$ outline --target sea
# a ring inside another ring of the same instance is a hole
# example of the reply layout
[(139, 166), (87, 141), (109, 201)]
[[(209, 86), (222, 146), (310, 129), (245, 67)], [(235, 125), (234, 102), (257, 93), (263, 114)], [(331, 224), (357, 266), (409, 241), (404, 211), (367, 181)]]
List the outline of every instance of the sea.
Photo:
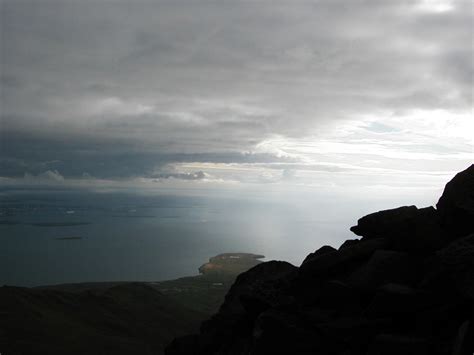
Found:
[(47, 191), (25, 190), (2, 192), (0, 206), (0, 285), (33, 286), (66, 283), (105, 281), (159, 281), (198, 274), (198, 268), (212, 256), (227, 252), (246, 252), (266, 255), (264, 260), (284, 260), (299, 266), (306, 255), (324, 245), (339, 246), (345, 239), (357, 237), (348, 230), (364, 213), (378, 207), (361, 205), (356, 201), (345, 201), (326, 195), (308, 199), (303, 196), (291, 200), (277, 196), (267, 197), (231, 195), (191, 196), (168, 194), (142, 194), (130, 192), (101, 192), (60, 190)]

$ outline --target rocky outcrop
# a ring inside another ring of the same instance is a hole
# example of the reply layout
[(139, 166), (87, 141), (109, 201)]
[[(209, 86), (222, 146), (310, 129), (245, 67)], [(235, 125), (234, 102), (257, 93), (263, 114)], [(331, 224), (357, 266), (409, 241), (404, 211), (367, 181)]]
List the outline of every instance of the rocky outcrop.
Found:
[(442, 269), (454, 283), (457, 290), (460, 294), (474, 302), (474, 234), (470, 235), (453, 242), (445, 248), (440, 250), (437, 254), (438, 257), (442, 266)]
[(227, 295), (224, 303), (217, 314), (202, 324), (200, 333), (173, 340), (166, 350), (167, 355), (190, 354), (255, 354), (383, 355), (400, 354), (433, 355), (466, 355), (474, 352), (474, 210), (473, 206), (474, 170), (472, 165), (448, 183), (436, 209), (432, 207), (420, 208), (409, 206), (374, 213), (360, 219), (351, 230), (362, 239), (346, 241), (338, 250), (329, 246), (325, 246), (308, 255), (299, 268), (283, 262), (272, 261), (260, 264), (239, 276)]
[(453, 237), (458, 237), (472, 232), (474, 227), (474, 164), (467, 169), (459, 173), (447, 184), (441, 197), (436, 205), (440, 222), (446, 229), (448, 229)]
[(351, 227), (351, 231), (358, 235), (363, 237), (362, 240), (367, 239), (386, 238), (391, 249), (415, 252), (430, 252), (438, 249), (445, 244), (447, 238), (447, 233), (441, 226), (437, 211), (432, 207), (423, 208), (419, 209), (415, 206), (405, 206), (389, 210), (381, 211), (367, 215), (359, 220), (356, 226)]

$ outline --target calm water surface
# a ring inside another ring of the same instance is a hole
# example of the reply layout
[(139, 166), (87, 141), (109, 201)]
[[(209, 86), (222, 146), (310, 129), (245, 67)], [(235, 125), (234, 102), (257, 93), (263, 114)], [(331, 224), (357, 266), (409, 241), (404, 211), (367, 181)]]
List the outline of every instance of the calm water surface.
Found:
[(311, 207), (279, 201), (263, 201), (256, 199), (187, 197), (167, 196), (141, 196), (130, 194), (59, 192), (45, 194), (25, 192), (2, 196), (0, 214), (0, 284), (28, 286), (72, 282), (118, 280), (161, 280), (196, 274), (197, 268), (211, 256), (224, 252), (251, 252), (264, 254), (269, 259), (283, 259), (298, 265), (308, 253), (325, 244), (337, 245), (352, 235), (346, 230), (356, 218), (349, 213), (340, 215), (337, 203), (315, 203)]

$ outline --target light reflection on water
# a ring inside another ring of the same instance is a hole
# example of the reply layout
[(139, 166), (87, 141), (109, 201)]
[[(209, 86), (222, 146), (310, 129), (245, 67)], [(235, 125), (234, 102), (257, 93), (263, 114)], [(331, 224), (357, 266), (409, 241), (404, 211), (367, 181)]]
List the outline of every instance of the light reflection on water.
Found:
[(337, 205), (321, 202), (313, 204), (313, 208), (299, 208), (292, 204), (281, 201), (264, 202), (250, 199), (161, 196), (139, 196), (128, 194), (60, 193), (46, 195), (24, 194), (3, 199), (0, 211), (0, 284), (31, 286), (35, 285), (90, 281), (133, 280), (161, 280), (196, 274), (198, 267), (211, 256), (225, 252), (251, 252), (263, 254), (269, 259), (282, 259), (298, 265), (307, 254), (324, 244), (338, 245), (345, 239), (351, 236), (347, 229), (354, 220), (353, 216), (336, 213)]

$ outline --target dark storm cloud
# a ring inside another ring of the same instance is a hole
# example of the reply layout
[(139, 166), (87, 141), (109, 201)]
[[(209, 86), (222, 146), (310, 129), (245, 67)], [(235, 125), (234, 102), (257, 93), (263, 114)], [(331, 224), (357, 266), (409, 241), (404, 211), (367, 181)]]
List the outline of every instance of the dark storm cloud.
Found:
[(250, 163), (295, 162), (289, 157), (279, 157), (263, 153), (255, 154), (236, 152), (182, 153), (170, 152), (165, 146), (161, 149), (155, 145), (152, 150), (145, 146), (141, 146), (130, 140), (116, 139), (99, 140), (85, 136), (79, 137), (61, 137), (55, 136), (39, 137), (33, 133), (13, 133), (3, 136), (0, 145), (2, 153), (0, 160), (0, 169), (2, 176), (11, 177), (22, 177), (26, 173), (37, 175), (49, 170), (58, 170), (65, 178), (82, 177), (86, 174), (98, 178), (121, 178), (143, 176), (151, 178), (160, 178), (173, 177), (166, 172), (156, 174), (156, 172), (174, 162), (225, 163), (229, 162), (242, 163)]
[(56, 168), (63, 176), (81, 176), (84, 172), (101, 177), (147, 176), (160, 167), (173, 162), (240, 162), (255, 159), (280, 160), (268, 155), (245, 155), (261, 141), (275, 135), (302, 137), (333, 121), (384, 111), (402, 112), (417, 109), (469, 110), (472, 106), (472, 1), (442, 1), (453, 8), (442, 12), (416, 1), (394, 1), (236, 2), (181, 1), (143, 2), (87, 1), (41, 1), (3, 1), (1, 6), (2, 176), (19, 176), (27, 172), (36, 174)]

